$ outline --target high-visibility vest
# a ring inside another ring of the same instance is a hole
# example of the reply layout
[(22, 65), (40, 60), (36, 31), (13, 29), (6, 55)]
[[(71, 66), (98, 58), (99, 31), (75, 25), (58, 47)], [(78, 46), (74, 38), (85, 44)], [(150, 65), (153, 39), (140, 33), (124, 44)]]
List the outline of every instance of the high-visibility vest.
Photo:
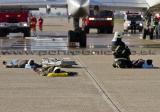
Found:
[(154, 25), (155, 26), (157, 26), (159, 22), (159, 20), (160, 19), (157, 18), (153, 19)]

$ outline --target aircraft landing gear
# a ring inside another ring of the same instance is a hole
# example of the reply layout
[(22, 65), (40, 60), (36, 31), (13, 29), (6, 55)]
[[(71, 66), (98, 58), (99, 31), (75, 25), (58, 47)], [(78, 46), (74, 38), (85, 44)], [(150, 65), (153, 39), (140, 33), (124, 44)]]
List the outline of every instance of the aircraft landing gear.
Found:
[(76, 47), (76, 42), (79, 42), (80, 43), (80, 47), (86, 47), (86, 43), (87, 45), (86, 40), (86, 32), (81, 30), (83, 29), (79, 27), (79, 18), (73, 18), (74, 22), (73, 21), (74, 27), (74, 31), (70, 31), (72, 30), (68, 31), (68, 46), (71, 47)]
[(153, 28), (149, 28), (149, 29), (144, 28), (142, 32), (142, 38), (145, 39), (146, 39), (146, 37), (148, 34), (151, 40), (153, 39), (153, 32), (154, 32)]
[(145, 39), (146, 39), (146, 36), (149, 35), (149, 36), (152, 41), (153, 37), (154, 29), (151, 27), (150, 29), (151, 23), (151, 16), (153, 15), (149, 14), (148, 15), (146, 19), (146, 22), (147, 28), (143, 28), (142, 34), (142, 38)]

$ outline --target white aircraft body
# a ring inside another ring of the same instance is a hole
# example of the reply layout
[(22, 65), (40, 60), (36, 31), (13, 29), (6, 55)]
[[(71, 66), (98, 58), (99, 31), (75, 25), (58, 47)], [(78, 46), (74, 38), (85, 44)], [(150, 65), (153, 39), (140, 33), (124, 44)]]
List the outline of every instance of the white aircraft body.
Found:
[(0, 10), (39, 10), (39, 8), (46, 8), (46, 11), (49, 12), (51, 8), (67, 8), (68, 14), (69, 17), (73, 17), (74, 23), (73, 21), (74, 27), (74, 31), (69, 31), (68, 34), (69, 34), (68, 37), (69, 42), (73, 42), (76, 41), (75, 38), (78, 38), (78, 40), (82, 46), (85, 46), (86, 44), (86, 35), (79, 27), (79, 18), (82, 17), (89, 15), (90, 8), (96, 11), (102, 10), (111, 10), (130, 11), (134, 11), (143, 12), (144, 16), (146, 16), (147, 28), (143, 30), (143, 38), (147, 37), (145, 36), (149, 34), (151, 39), (153, 36), (153, 29), (149, 27), (150, 25), (151, 16), (155, 13), (159, 13), (160, 11), (160, 0), (131, 0), (133, 1), (127, 0), (13, 0), (0, 0)]

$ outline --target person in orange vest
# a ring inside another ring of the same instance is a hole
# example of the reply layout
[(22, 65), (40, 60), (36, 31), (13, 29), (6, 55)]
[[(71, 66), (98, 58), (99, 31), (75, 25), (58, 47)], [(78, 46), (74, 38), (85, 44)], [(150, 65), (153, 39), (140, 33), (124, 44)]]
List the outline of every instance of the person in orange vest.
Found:
[(36, 26), (37, 20), (35, 16), (31, 17), (31, 29), (32, 31), (36, 31)]
[(40, 31), (44, 30), (43, 29), (43, 20), (41, 16), (40, 16), (39, 20), (38, 18), (39, 26)]

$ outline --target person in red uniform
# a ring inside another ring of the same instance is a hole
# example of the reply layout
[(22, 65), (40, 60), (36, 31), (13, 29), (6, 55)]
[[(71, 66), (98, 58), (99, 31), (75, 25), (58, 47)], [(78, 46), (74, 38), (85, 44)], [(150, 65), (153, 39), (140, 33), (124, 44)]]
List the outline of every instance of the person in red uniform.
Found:
[(32, 31), (36, 31), (36, 26), (37, 20), (35, 16), (31, 17), (31, 29)]
[(39, 20), (38, 18), (39, 26), (40, 31), (44, 30), (43, 29), (43, 20), (41, 16), (40, 16)]

